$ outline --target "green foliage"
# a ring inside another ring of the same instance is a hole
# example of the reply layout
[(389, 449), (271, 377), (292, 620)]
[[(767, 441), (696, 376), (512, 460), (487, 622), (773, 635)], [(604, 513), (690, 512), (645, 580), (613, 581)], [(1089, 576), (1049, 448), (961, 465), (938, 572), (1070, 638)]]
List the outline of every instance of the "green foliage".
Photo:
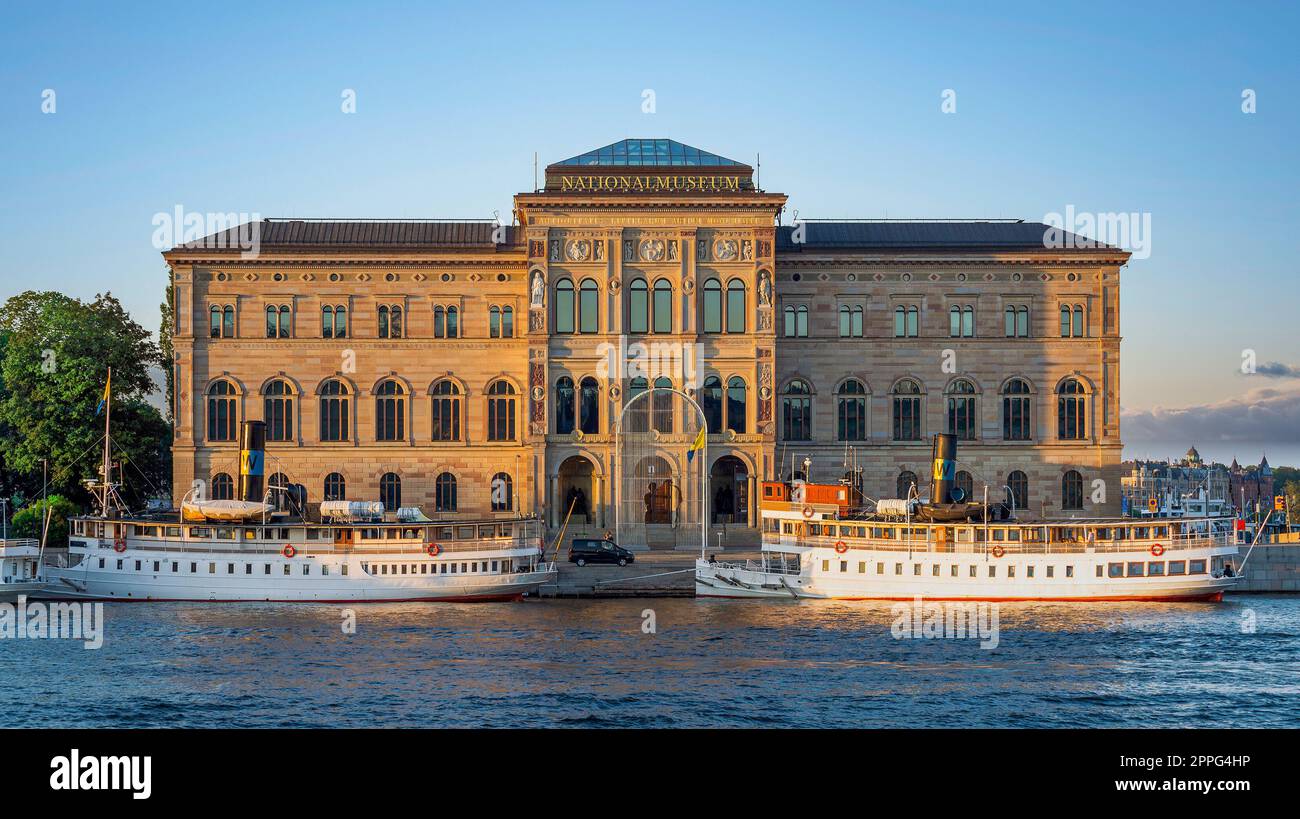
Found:
[(60, 495), (51, 495), (46, 499), (37, 500), (15, 514), (12, 519), (10, 526), (11, 537), (41, 539), (47, 506), (51, 511), (51, 517), (46, 542), (49, 547), (67, 546), (68, 530), (67, 518), (81, 512), (77, 505), (70, 500)]
[(164, 374), (166, 386), (166, 415), (169, 421), (174, 422), (173, 414), (175, 405), (175, 372), (173, 338), (174, 328), (174, 283), (172, 271), (168, 268), (168, 282), (165, 293), (165, 300), (160, 304), (159, 353), (158, 363)]
[[(112, 294), (103, 294), (88, 303), (56, 292), (28, 291), (8, 299), (0, 316), (0, 336), (5, 337), (0, 371), (0, 456), (10, 479), (9, 492), (33, 497), (41, 493), (42, 460), (48, 460), (49, 489), (83, 504), (90, 500), (82, 481), (97, 476), (105, 417), (95, 412), (103, 393), (108, 366), (112, 368), (114, 460), (126, 462), (126, 478), (146, 484), (136, 489), (145, 493), (149, 484), (165, 487), (170, 483), (169, 445), (171, 435), (161, 414), (143, 401), (154, 386), (148, 369), (159, 361), (159, 351), (147, 331), (130, 317)], [(133, 470), (137, 466), (147, 473), (143, 480)]]

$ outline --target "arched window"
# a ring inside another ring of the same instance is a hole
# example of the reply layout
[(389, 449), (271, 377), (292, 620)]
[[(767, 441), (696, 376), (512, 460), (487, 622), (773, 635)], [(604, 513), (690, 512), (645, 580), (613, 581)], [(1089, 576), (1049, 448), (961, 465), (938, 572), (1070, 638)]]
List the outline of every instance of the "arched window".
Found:
[(628, 305), (628, 332), (638, 334), (649, 332), (650, 320), (649, 291), (647, 283), (644, 278), (635, 278), (629, 286)]
[(655, 333), (660, 334), (672, 333), (673, 329), (672, 303), (673, 297), (673, 289), (671, 283), (663, 278), (655, 282), (653, 294), (653, 328)]
[(375, 432), (377, 441), (400, 441), (405, 439), (405, 389), (398, 381), (390, 379), (383, 382), (376, 391)]
[(1007, 487), (1010, 491), (1008, 502), (1012, 504), (1015, 510), (1025, 510), (1028, 506), (1028, 480), (1025, 471), (1015, 470), (1008, 474), (1007, 481)]
[(595, 281), (591, 279), (584, 279), (580, 285), (579, 294), (579, 306), (578, 324), (580, 333), (591, 334), (599, 332), (599, 290)]
[(722, 333), (722, 293), (720, 281), (715, 278), (709, 278), (703, 284), (703, 333)]
[[(626, 432), (649, 432), (649, 412), (644, 402), (639, 402), (637, 406), (633, 407), (631, 415), (625, 415), (626, 421)], [(640, 394), (649, 391), (649, 382), (643, 377), (636, 377), (629, 381), (624, 407), (626, 408)]]
[(346, 500), (346, 481), (343, 475), (336, 472), (331, 472), (325, 478), (323, 488), (323, 500), (328, 501), (341, 501)]
[(1069, 305), (1062, 305), (1060, 309), (1060, 336), (1063, 338), (1070, 337), (1071, 333), (1071, 311)]
[(1077, 379), (1069, 378), (1062, 382), (1058, 390), (1058, 438), (1064, 440), (1082, 440), (1086, 438), (1087, 397), (1083, 386)]
[(322, 309), (322, 338), (347, 338), (347, 309), (342, 305), (324, 305)]
[(267, 440), (284, 442), (293, 440), (294, 417), (293, 390), (284, 379), (277, 379), (267, 384), (264, 393), (264, 417)]
[(894, 318), (894, 337), (917, 337), (919, 333), (919, 308), (915, 306), (901, 306), (895, 307)]
[(434, 338), (459, 338), (459, 309), (455, 306), (444, 306), (440, 305), (434, 307)]
[(215, 500), (231, 500), (234, 496), (234, 482), (230, 475), (225, 473), (218, 473), (213, 476), (211, 483), (211, 492), (210, 499)]
[(863, 307), (842, 305), (839, 309), (839, 333), (841, 337), (863, 337)]
[(383, 475), (380, 480), (380, 501), (387, 511), (394, 511), (400, 508), (402, 504), (401, 485), (401, 478), (396, 473), (388, 472)]
[(1084, 310), (1082, 305), (1062, 305), (1060, 309), (1060, 317), (1061, 337), (1071, 337), (1080, 338), (1085, 337)]
[(1062, 510), (1082, 510), (1084, 505), (1083, 496), (1083, 479), (1081, 474), (1074, 470), (1069, 470), (1062, 476)]
[(1032, 425), (1030, 387), (1023, 379), (1015, 378), (1008, 381), (1002, 390), (1003, 400), (1003, 420), (1004, 440), (1032, 440)]
[(922, 436), (921, 390), (918, 384), (910, 379), (904, 379), (895, 386), (892, 398), (893, 420), (892, 432), (894, 441), (920, 441)]
[(812, 390), (806, 382), (796, 379), (788, 383), (782, 397), (783, 436), (785, 440), (798, 441), (811, 440), (811, 400)]
[(490, 338), (513, 338), (513, 309), (509, 306), (500, 306), (494, 305), (489, 309), (490, 329)]
[(786, 306), (783, 311), (784, 317), (783, 333), (785, 337), (808, 337), (808, 309), (806, 305)]
[(266, 338), (290, 338), (290, 308), (286, 305), (268, 305), (266, 309)]
[(746, 329), (746, 289), (744, 283), (739, 279), (733, 279), (727, 284), (726, 303), (726, 329), (728, 333), (744, 333)]
[(462, 438), (460, 432), (461, 418), (461, 398), (459, 386), (449, 380), (443, 380), (436, 383), (431, 391), (431, 425), (433, 441), (458, 441)]
[(563, 435), (571, 434), (575, 427), (575, 387), (573, 379), (567, 376), (561, 376), (557, 381), (555, 387), (555, 398), (554, 409), (556, 434)]
[(349, 418), (350, 397), (348, 387), (338, 379), (331, 379), (322, 384), (320, 391), (319, 408), (320, 422), (320, 440), (327, 442), (347, 441), (350, 435)]
[(443, 472), (437, 476), (435, 483), (435, 510), (439, 512), (455, 512), (457, 508), (457, 481), (454, 475), (448, 472)]
[(709, 433), (718, 434), (723, 428), (723, 394), (721, 381), (718, 376), (709, 376), (705, 379), (701, 392), (701, 405)]
[(900, 499), (908, 499), (913, 487), (917, 485), (917, 478), (914, 472), (904, 470), (900, 473), (896, 482), (896, 497)]
[(572, 280), (566, 278), (558, 280), (555, 286), (554, 311), (554, 333), (570, 334), (575, 331), (575, 293)]
[(402, 338), (402, 308), (398, 306), (381, 305), (378, 309), (378, 331), (379, 338)]
[(222, 336), (226, 338), (234, 338), (236, 335), (234, 306), (230, 305), (226, 305), (223, 309), (222, 314)]
[(947, 404), (947, 431), (962, 440), (973, 440), (976, 436), (976, 390), (972, 383), (964, 379), (954, 381), (948, 391)]
[(1084, 318), (1084, 313), (1082, 305), (1075, 305), (1073, 309), (1073, 336), (1079, 338), (1085, 337)]
[(236, 406), (236, 391), (232, 383), (225, 380), (218, 380), (210, 385), (207, 392), (207, 440), (212, 441), (236, 441), (238, 420)]
[(266, 495), (270, 504), (278, 511), (284, 512), (289, 510), (291, 501), (292, 483), (284, 473), (277, 472), (271, 475), (266, 482)]
[(739, 376), (734, 376), (728, 380), (726, 409), (727, 415), (727, 429), (739, 434), (744, 434), (746, 430), (747, 410), (747, 390), (745, 380)]
[[(674, 428), (673, 415), (673, 407), (675, 394), (670, 392), (655, 392), (652, 396), (653, 428), (663, 434), (671, 434)], [(667, 377), (659, 377), (654, 382), (654, 386), (657, 390), (664, 389), (672, 389), (672, 381)]]
[(508, 381), (496, 381), (490, 385), (487, 391), (488, 418), (487, 441), (513, 441), (516, 436), (515, 430), (516, 422), (516, 405), (515, 390)]
[(589, 376), (583, 378), (580, 383), (579, 408), (579, 423), (581, 431), (585, 434), (597, 434), (599, 430), (599, 384), (595, 378)]
[(1005, 336), (1010, 337), (1028, 337), (1028, 307), (1022, 306), (1008, 306), (1005, 310)]
[(963, 470), (956, 472), (954, 479), (954, 489), (960, 492), (960, 501), (971, 501), (974, 491), (973, 482), (973, 478), (970, 472)]
[(974, 311), (972, 306), (964, 306), (954, 305), (950, 310), (950, 337), (974, 337)]
[(493, 476), (491, 484), (491, 511), (496, 512), (512, 511), (513, 507), (513, 483), (512, 478), (508, 473), (500, 472)]
[(842, 441), (863, 441), (867, 439), (866, 413), (867, 409), (866, 391), (862, 382), (856, 379), (848, 379), (840, 387), (837, 397), (837, 438)]
[(209, 333), (211, 338), (219, 338), (221, 335), (221, 318), (222, 314), (220, 305), (211, 305), (209, 312)]

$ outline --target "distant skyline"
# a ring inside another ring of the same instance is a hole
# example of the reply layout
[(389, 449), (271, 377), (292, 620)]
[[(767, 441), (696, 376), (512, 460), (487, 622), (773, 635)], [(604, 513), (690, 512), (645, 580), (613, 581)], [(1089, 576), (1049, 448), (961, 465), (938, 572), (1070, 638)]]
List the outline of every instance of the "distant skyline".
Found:
[[(1067, 211), (1150, 215), (1151, 253), (1123, 269), (1121, 389), (1126, 456), (1178, 457), (1193, 443), (1208, 459), (1300, 463), (1300, 346), (1294, 314), (1300, 293), (1292, 236), (1300, 214), (1297, 91), (1296, 7), (1282, 4), (1190, 11), (1184, 5), (1098, 3), (1067, 19), (1035, 3), (947, 8), (936, 4), (658, 4), (653, 9), (615, 4), (480, 7), (461, 4), (223, 4), (219, 17), (204, 7), (52, 3), (9, 8), (0, 40), (0, 134), (10, 157), (0, 195), (0, 299), (30, 288), (58, 289), (84, 299), (110, 289), (147, 328), (156, 330), (166, 271), (153, 239), (155, 214), (174, 211), (255, 213), (267, 217), (510, 218), (511, 194), (532, 188), (534, 151), (541, 166), (626, 137), (670, 137), (750, 164), (761, 153), (763, 187), (791, 195), (785, 218), (1014, 217), (1036, 220)], [(1258, 362), (1256, 375), (1240, 373), (1248, 349)], [(46, 89), (54, 91), (55, 113), (42, 113)], [(355, 92), (355, 114), (340, 110), (348, 91)]]

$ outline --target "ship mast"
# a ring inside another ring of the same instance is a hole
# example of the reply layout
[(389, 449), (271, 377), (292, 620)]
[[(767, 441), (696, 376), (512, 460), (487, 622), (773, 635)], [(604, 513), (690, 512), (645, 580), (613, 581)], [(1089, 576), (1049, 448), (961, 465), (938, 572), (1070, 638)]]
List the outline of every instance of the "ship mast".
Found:
[(111, 408), (111, 365), (108, 369), (105, 396), (105, 427), (103, 451), (101, 512), (106, 518), (108, 515), (109, 504), (111, 457), (110, 430)]

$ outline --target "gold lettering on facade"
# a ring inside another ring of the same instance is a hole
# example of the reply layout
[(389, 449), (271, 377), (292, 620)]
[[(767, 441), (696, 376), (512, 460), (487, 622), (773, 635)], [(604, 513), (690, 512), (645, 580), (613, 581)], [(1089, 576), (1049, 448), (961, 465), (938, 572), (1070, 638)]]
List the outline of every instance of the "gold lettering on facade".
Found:
[(688, 175), (656, 176), (587, 176), (563, 176), (559, 179), (561, 192), (692, 192), (700, 191), (717, 192), (738, 192), (741, 188), (742, 176)]

